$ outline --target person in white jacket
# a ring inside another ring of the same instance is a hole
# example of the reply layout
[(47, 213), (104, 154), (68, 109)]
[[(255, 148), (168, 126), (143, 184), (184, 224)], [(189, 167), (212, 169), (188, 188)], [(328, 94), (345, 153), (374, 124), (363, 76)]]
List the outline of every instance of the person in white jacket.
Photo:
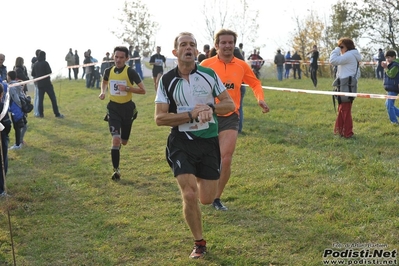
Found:
[[(333, 65), (337, 67), (336, 78), (341, 81), (341, 91), (345, 91), (344, 89), (345, 83), (351, 92), (357, 92), (357, 80), (360, 75), (359, 63), (362, 59), (361, 53), (355, 48), (354, 42), (349, 38), (344, 37), (338, 40), (338, 46), (331, 52), (329, 62)], [(335, 124), (334, 130), (334, 134), (338, 134), (342, 137), (347, 138), (353, 137), (353, 124), (351, 112), (353, 97), (338, 97), (338, 113)], [(344, 79), (350, 77), (350, 79)], [(349, 82), (344, 82), (348, 80)]]

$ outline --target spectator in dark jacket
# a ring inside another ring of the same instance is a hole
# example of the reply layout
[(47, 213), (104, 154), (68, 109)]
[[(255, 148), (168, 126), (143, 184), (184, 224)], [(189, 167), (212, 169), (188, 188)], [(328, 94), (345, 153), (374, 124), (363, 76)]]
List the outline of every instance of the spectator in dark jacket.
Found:
[[(9, 89), (10, 98), (9, 109), (13, 126), (15, 133), (15, 144), (8, 149), (13, 150), (22, 148), (23, 144), (21, 143), (21, 139), (22, 131), (26, 132), (26, 126), (27, 122), (26, 119), (24, 111), (23, 113), (20, 97), (23, 97), (24, 92), (23, 91), (23, 86), (19, 85), (15, 86), (10, 86)], [(16, 73), (15, 71), (9, 71), (7, 75), (7, 80), (10, 85), (18, 83)]]
[(317, 45), (313, 45), (313, 49), (309, 52), (306, 54), (309, 55), (310, 53), (310, 64), (309, 68), (311, 79), (315, 88), (317, 87), (317, 76), (318, 64), (319, 54), (318, 50)]
[[(3, 197), (8, 196), (4, 182), (7, 174), (8, 166), (8, 151), (9, 133), (11, 129), (11, 121), (9, 117), (8, 112), (6, 112), (4, 116), (1, 120), (0, 122), (4, 127), (0, 134), (1, 136), (2, 153), (0, 153), (0, 161), (1, 159), (0, 166), (0, 197)], [(3, 103), (4, 95), (5, 93), (7, 88), (7, 84), (3, 83), (1, 77), (0, 78), (0, 112), (3, 110), (4, 106), (4, 101)]]
[(137, 72), (143, 81), (144, 78), (141, 65), (141, 57), (139, 53), (140, 51), (139, 46), (136, 46), (133, 55), (134, 63), (136, 72)]
[[(34, 116), (36, 117), (40, 117), (39, 110), (38, 112), (39, 98), (39, 94), (37, 84), (37, 82), (34, 82), (35, 89), (34, 96)], [(37, 61), (37, 59), (41, 50), (39, 49), (38, 48), (35, 52), (35, 56), (31, 59), (31, 72), (33, 71), (33, 67), (34, 65)]]
[(377, 79), (383, 79), (384, 77), (384, 69), (381, 64), (383, 62), (386, 60), (383, 50), (380, 48), (378, 51), (377, 64), (376, 73)]
[[(80, 58), (79, 57), (78, 52), (76, 49), (75, 51), (74, 57), (75, 61), (75, 66), (79, 66), (80, 62)], [(78, 79), (79, 67), (74, 67), (76, 68), (73, 68), (74, 75), (74, 79), (76, 80)]]
[(279, 81), (282, 81), (283, 79), (283, 67), (285, 62), (285, 58), (284, 55), (281, 54), (281, 50), (279, 49), (278, 49), (274, 59), (274, 63), (276, 64), (277, 70), (277, 76)]
[(75, 58), (73, 53), (72, 48), (70, 48), (68, 53), (67, 54), (65, 58), (65, 60), (67, 63), (68, 71), (68, 75), (70, 81), (72, 79), (71, 72), (73, 72), (72, 68), (71, 67), (75, 65)]
[[(24, 59), (21, 57), (17, 57), (16, 60), (15, 65), (13, 70), (16, 72), (16, 80), (23, 81), (29, 80), (27, 70), (24, 64)], [(23, 91), (26, 93), (28, 91), (26, 85), (23, 86)]]
[(7, 68), (4, 64), (5, 59), (5, 55), (4, 54), (0, 54), (0, 77), (2, 80), (6, 80), (7, 78)]
[(301, 64), (300, 60), (302, 59), (300, 55), (299, 55), (296, 50), (295, 53), (291, 56), (293, 67), (293, 71), (294, 79), (296, 79), (296, 75), (298, 72), (298, 79), (301, 79)]
[(91, 65), (92, 61), (91, 62), (90, 54), (86, 51), (84, 54), (84, 58), (85, 56), (83, 63), (85, 65), (84, 70), (85, 68), (86, 80), (86, 88), (90, 88), (91, 87), (93, 71), (94, 69), (94, 65)]
[(52, 72), (51, 68), (49, 64), (46, 60), (46, 54), (44, 51), (40, 51), (38, 58), (38, 61), (34, 64), (32, 72), (32, 76), (36, 78), (48, 76), (44, 78), (37, 81), (37, 83), (39, 94), (39, 104), (38, 109), (40, 117), (44, 117), (43, 102), (45, 93), (47, 93), (51, 101), (54, 114), (58, 118), (64, 118), (64, 116), (60, 113), (58, 108), (57, 101), (53, 86), (51, 82), (50, 75)]

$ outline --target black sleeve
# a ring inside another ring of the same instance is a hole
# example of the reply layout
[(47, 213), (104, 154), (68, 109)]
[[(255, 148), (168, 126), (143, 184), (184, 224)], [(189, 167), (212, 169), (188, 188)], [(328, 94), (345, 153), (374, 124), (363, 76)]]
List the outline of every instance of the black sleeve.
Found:
[(136, 71), (132, 68), (128, 68), (128, 75), (129, 79), (132, 84), (136, 83), (137, 84), (141, 83), (142, 81), (140, 77)]
[(25, 74), (23, 70), (24, 69), (18, 68), (16, 70), (16, 75), (17, 79), (25, 81), (30, 79), (25, 75)]
[(105, 81), (109, 81), (109, 79), (110, 71), (111, 67), (107, 68), (104, 70), (103, 76), (103, 80)]
[(52, 71), (50, 66), (48, 62), (46, 60), (46, 66), (45, 64), (46, 70), (46, 74), (44, 75), (51, 74), (52, 74)]
[(35, 68), (35, 64), (33, 64), (31, 73), (32, 77), (36, 78), (34, 77), (36, 77)]

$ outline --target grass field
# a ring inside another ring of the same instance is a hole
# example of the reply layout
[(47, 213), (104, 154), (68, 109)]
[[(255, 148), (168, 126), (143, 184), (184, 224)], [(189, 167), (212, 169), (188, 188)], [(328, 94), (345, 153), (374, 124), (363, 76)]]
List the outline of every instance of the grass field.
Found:
[[(233, 161), (231, 178), (222, 197), (230, 211), (217, 212), (210, 206), (202, 206), (204, 233), (209, 252), (204, 260), (194, 261), (187, 259), (193, 244), (190, 232), (183, 219), (180, 193), (164, 157), (164, 150), (169, 128), (156, 126), (153, 118), (155, 94), (151, 80), (146, 78), (147, 95), (134, 95), (140, 114), (135, 122), (129, 144), (121, 149), (121, 180), (118, 184), (111, 180), (112, 168), (110, 158), (111, 138), (104, 118), (107, 101), (99, 101), (99, 89), (86, 89), (84, 81), (59, 80), (53, 82), (64, 119), (56, 119), (52, 113), (50, 101), (45, 97), (45, 119), (34, 118), (32, 113), (28, 118), (27, 146), (20, 150), (9, 151), (9, 171), (7, 177), (7, 191), (13, 197), (0, 199), (0, 265), (14, 265), (7, 210), (11, 219), (16, 265), (32, 266), (75, 265), (319, 265), (333, 257), (323, 258), (323, 253), (327, 248), (345, 252), (345, 244), (357, 244), (352, 250), (361, 251), (360, 244), (380, 245), (385, 252), (399, 249), (399, 214), (398, 149), (399, 127), (392, 126), (388, 119), (383, 100), (358, 98), (353, 105), (353, 112), (355, 139), (343, 139), (333, 135), (333, 127), (336, 115), (330, 96), (265, 90), (266, 100), (272, 111), (263, 115), (256, 103), (251, 90), (247, 90), (244, 102), (244, 134), (239, 136)], [(263, 79), (264, 86), (312, 89), (311, 81), (307, 78), (300, 80)], [(380, 81), (360, 79), (359, 92), (385, 94)], [(331, 90), (332, 79), (320, 79), (318, 90)], [(13, 130), (10, 136), (10, 144), (14, 143)], [(395, 259), (392, 253), (384, 260)]]

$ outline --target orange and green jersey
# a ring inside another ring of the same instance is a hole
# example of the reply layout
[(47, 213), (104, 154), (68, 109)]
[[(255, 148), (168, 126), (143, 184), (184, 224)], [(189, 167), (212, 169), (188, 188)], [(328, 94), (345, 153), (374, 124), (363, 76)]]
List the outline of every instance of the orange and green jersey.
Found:
[[(264, 93), (262, 87), (261, 82), (257, 79), (252, 70), (246, 62), (239, 59), (235, 57), (228, 63), (223, 62), (218, 56), (214, 56), (203, 61), (201, 63), (202, 66), (208, 67), (214, 70), (222, 81), (226, 88), (230, 96), (233, 100), (235, 104), (235, 112), (237, 113), (240, 106), (241, 95), (240, 88), (243, 83), (248, 84), (252, 89), (257, 100), (264, 100)], [(232, 114), (232, 112), (222, 116), (227, 116)], [(219, 101), (216, 99), (216, 103)]]

